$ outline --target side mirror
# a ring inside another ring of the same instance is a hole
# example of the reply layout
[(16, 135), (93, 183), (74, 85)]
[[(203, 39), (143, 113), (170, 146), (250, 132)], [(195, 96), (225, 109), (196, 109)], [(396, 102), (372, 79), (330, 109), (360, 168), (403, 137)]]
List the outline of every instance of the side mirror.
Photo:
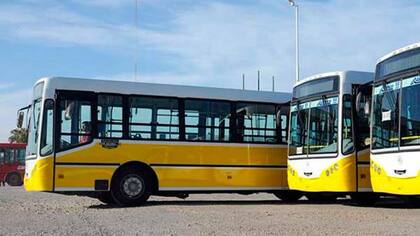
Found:
[(71, 120), (74, 110), (75, 104), (76, 103), (72, 102), (68, 104), (65, 110), (65, 114), (64, 116), (65, 120)]
[(24, 117), (25, 113), (23, 111), (19, 111), (18, 113), (17, 124), (17, 128), (22, 128), (23, 124)]

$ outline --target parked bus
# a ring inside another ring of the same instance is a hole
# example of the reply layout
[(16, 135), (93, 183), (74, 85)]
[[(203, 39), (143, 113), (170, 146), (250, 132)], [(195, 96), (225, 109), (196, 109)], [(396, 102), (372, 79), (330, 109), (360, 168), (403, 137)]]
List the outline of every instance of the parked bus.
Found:
[(369, 196), (360, 192), (371, 192), (369, 165), (369, 147), (370, 143), (369, 134), (369, 107), (371, 96), (371, 85), (373, 78), (373, 73), (350, 71), (341, 71), (316, 75), (297, 83), (294, 87), (291, 105), (288, 168), (288, 182), (290, 189), (304, 192), (308, 198), (316, 200), (331, 200), (342, 194), (351, 194), (356, 198)]
[(25, 159), (25, 148), (26, 144), (6, 143), (0, 143), (0, 183), (6, 183), (10, 186), (21, 186), (23, 183), (23, 178), (25, 167), (24, 169)]
[(372, 139), (372, 145), (371, 156), (372, 162), (371, 169), (373, 190), (377, 192), (405, 195), (416, 195), (420, 194), (420, 99), (420, 42), (394, 51), (380, 59), (377, 65), (374, 85), (373, 106)]
[(27, 191), (45, 191), (91, 195), (95, 194), (103, 202), (125, 205), (137, 205), (147, 200), (151, 194), (184, 196), (190, 193), (213, 193), (218, 192), (241, 193), (269, 192), (286, 199), (288, 195), (287, 186), (287, 139), (289, 104), (291, 94), (285, 93), (254, 91), (186, 86), (67, 78), (44, 78), (35, 83), (31, 114), (26, 162), (25, 187)]

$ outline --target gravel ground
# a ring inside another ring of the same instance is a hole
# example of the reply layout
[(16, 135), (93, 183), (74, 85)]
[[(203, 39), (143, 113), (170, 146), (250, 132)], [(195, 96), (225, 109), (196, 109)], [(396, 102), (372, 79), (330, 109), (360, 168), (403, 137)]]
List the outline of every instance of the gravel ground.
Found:
[(420, 205), (410, 205), (397, 200), (384, 200), (370, 207), (361, 207), (344, 200), (323, 204), (312, 203), (306, 200), (302, 200), (295, 204), (289, 204), (283, 203), (270, 194), (257, 194), (245, 196), (233, 194), (193, 195), (185, 200), (175, 198), (157, 197), (152, 197), (150, 202), (145, 206), (132, 208), (114, 208), (102, 204), (97, 200), (85, 197), (67, 196), (45, 193), (27, 193), (22, 188), (10, 187), (0, 187), (0, 235), (268, 235), (340, 235), (360, 234), (375, 235), (418, 235), (420, 231)]

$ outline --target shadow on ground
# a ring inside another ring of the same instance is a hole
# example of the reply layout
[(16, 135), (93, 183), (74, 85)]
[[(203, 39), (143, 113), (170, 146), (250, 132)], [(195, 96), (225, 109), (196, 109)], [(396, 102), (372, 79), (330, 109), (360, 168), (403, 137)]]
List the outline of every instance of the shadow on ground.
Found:
[[(304, 205), (313, 204), (320, 205), (343, 204), (348, 204), (351, 200), (343, 199), (334, 201), (330, 201), (318, 202), (306, 200), (301, 200), (294, 202), (286, 202), (279, 200), (176, 200), (160, 201), (152, 200), (147, 202), (143, 205), (137, 207), (165, 206), (208, 206), (227, 205), (244, 206), (257, 205), (255, 206), (262, 205)], [(104, 209), (121, 208), (121, 207), (114, 205), (100, 204), (92, 205), (87, 208), (96, 209)]]
[[(420, 199), (393, 197), (383, 197), (374, 203), (360, 203), (352, 201), (349, 199), (340, 199), (329, 201), (312, 201), (304, 199), (294, 202), (287, 202), (279, 200), (165, 200), (163, 201), (153, 200), (146, 202), (144, 205), (136, 207), (170, 206), (221, 206), (225, 205), (236, 206), (247, 206), (270, 205), (276, 206), (281, 205), (340, 205), (352, 207), (377, 208), (398, 209), (420, 209)], [(91, 209), (104, 209), (123, 208), (116, 205), (109, 205), (100, 203), (102, 204), (87, 206)]]

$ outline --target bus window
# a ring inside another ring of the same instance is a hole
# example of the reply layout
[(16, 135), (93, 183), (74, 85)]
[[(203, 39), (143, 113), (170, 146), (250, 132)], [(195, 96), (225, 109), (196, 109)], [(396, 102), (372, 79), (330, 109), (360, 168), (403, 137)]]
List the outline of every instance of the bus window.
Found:
[(5, 149), (0, 149), (0, 165), (4, 164), (5, 162), (5, 155), (6, 157)]
[(194, 100), (185, 100), (185, 119), (186, 139), (189, 140), (220, 141), (230, 141), (230, 131), (229, 129), (230, 125), (231, 107), (229, 102), (217, 102)]
[(343, 96), (343, 105), (342, 120), (343, 124), (342, 131), (342, 153), (345, 155), (352, 153), (354, 150), (353, 130), (352, 113), (352, 102), (351, 95), (347, 94)]
[(73, 147), (86, 143), (90, 142), (92, 140), (91, 127), (91, 101), (66, 100), (62, 100), (60, 103), (59, 110), (61, 117), (60, 142), (59, 146), (60, 150), (64, 150)]
[(280, 135), (279, 139), (280, 143), (287, 144), (288, 132), (288, 122), (289, 122), (288, 118), (290, 110), (290, 107), (288, 106), (280, 105), (282, 106), (277, 106), (277, 122), (278, 120), (277, 129), (278, 127), (277, 133), (280, 134)]
[(308, 150), (307, 151), (308, 143), (308, 131), (307, 133), (308, 128), (309, 114), (309, 109), (304, 109), (304, 106), (298, 105), (293, 105), (291, 110), (290, 133), (289, 155), (300, 155), (307, 154)]
[(98, 95), (98, 136), (101, 138), (122, 138), (123, 134), (123, 115), (122, 100), (122, 96), (106, 95)]
[(129, 123), (129, 135), (131, 139), (175, 140), (179, 139), (179, 120), (178, 103), (177, 99), (167, 98), (136, 97), (129, 97), (130, 114)]
[(386, 85), (380, 85), (374, 88), (374, 116), (372, 128), (373, 149), (386, 148), (398, 147), (399, 143), (399, 136), (398, 132), (399, 128), (399, 111), (398, 111), (400, 99), (400, 81), (396, 81)]
[(401, 146), (420, 145), (420, 106), (418, 103), (420, 100), (420, 84), (416, 81), (419, 77), (404, 79), (402, 82), (402, 90), (401, 113)]
[(240, 141), (247, 142), (274, 143), (278, 142), (276, 131), (276, 127), (277, 123), (276, 118), (276, 107), (273, 105), (263, 104), (237, 103), (237, 123), (238, 133), (240, 137)]
[(41, 156), (45, 156), (51, 154), (53, 150), (53, 112), (54, 104), (53, 100), (46, 100), (45, 102), (43, 119), (41, 137), (41, 149), (40, 154)]
[(319, 100), (311, 102), (308, 145), (309, 147), (309, 154), (333, 153), (337, 153), (338, 127), (338, 98), (334, 97), (332, 98)]
[(12, 164), (14, 161), (14, 150), (10, 148), (4, 148), (0, 150), (0, 158), (2, 162), (2, 164)]
[(23, 165), (24, 163), (25, 165), (25, 149), (17, 149), (16, 152), (17, 159), (18, 163)]

